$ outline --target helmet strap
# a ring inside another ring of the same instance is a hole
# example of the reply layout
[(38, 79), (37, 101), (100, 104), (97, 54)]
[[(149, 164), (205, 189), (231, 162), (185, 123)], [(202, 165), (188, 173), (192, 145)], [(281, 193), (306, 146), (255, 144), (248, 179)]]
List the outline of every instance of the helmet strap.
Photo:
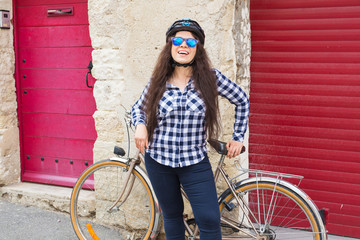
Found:
[(191, 62), (183, 64), (177, 62), (173, 59), (172, 67), (175, 68), (176, 66), (181, 67), (185, 67), (185, 68), (192, 65), (194, 61), (194, 58)]

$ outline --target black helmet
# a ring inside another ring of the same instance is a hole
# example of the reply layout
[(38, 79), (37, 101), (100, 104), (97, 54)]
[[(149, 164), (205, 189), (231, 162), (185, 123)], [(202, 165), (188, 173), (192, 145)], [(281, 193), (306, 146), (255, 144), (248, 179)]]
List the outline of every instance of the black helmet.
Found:
[(198, 37), (200, 42), (204, 45), (205, 38), (205, 34), (203, 30), (197, 22), (188, 18), (184, 18), (176, 21), (169, 27), (166, 33), (166, 41), (168, 41), (169, 37), (173, 35), (177, 32), (182, 31), (189, 31), (193, 33)]

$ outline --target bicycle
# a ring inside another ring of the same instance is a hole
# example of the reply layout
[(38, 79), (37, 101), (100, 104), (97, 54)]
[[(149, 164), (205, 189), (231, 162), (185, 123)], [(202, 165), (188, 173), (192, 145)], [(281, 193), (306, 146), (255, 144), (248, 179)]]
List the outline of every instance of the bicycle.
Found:
[[(309, 196), (298, 187), (283, 179), (296, 179), (301, 183), (302, 176), (248, 169), (242, 168), (239, 161), (234, 161), (236, 168), (241, 173), (231, 179), (223, 166), (227, 152), (225, 143), (215, 140), (208, 140), (210, 144), (221, 156), (214, 174), (216, 183), (221, 175), (226, 183), (227, 189), (219, 195), (218, 199), (221, 216), (221, 224), (223, 239), (254, 239), (261, 240), (290, 239), (303, 239), (326, 240), (327, 236), (324, 211), (319, 211)], [(161, 210), (145, 170), (140, 166), (144, 160), (142, 155), (138, 153), (135, 158), (129, 158), (130, 146), (130, 140), (129, 129), (131, 125), (128, 111), (126, 121), (128, 137), (128, 154), (125, 158), (125, 151), (121, 148), (115, 147), (114, 152), (117, 156), (109, 159), (97, 162), (87, 168), (78, 179), (73, 189), (70, 202), (70, 211), (72, 226), (79, 239), (90, 240), (107, 239), (107, 235), (102, 235), (103, 229), (110, 229), (116, 232), (119, 239), (156, 239), (160, 231), (161, 225)], [(195, 220), (184, 213), (184, 221), (187, 239), (199, 239), (199, 232)], [(185, 199), (187, 195), (182, 191)]]

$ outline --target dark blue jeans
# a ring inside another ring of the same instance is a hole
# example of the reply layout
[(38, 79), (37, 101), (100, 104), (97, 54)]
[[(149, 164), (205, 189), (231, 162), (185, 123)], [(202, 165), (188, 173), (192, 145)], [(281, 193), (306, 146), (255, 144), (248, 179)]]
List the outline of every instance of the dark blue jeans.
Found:
[(169, 167), (158, 163), (151, 158), (149, 154), (145, 154), (145, 163), (148, 174), (163, 213), (165, 233), (167, 240), (185, 240), (185, 230), (183, 220), (184, 203), (183, 202), (180, 189), (180, 184), (182, 185), (190, 201), (196, 222), (199, 227), (201, 240), (221, 240), (220, 216), (216, 190), (213, 174), (209, 160), (207, 156), (200, 163), (186, 167), (178, 168)]

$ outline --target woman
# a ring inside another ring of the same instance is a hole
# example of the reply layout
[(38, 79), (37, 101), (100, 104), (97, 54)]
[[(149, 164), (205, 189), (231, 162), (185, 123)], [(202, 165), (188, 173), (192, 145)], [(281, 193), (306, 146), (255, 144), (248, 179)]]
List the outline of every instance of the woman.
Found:
[(138, 101), (133, 105), (132, 112), (133, 123), (136, 127), (135, 134), (135, 145), (145, 156), (145, 163), (148, 174), (163, 213), (166, 240), (184, 240), (183, 212), (184, 208), (180, 190), (180, 183), (189, 198), (200, 233), (200, 238), (212, 240), (221, 239), (220, 216), (214, 179), (210, 163), (207, 156), (206, 143), (207, 138), (216, 138), (219, 130), (219, 120), (218, 95), (225, 97), (236, 106), (233, 139), (227, 143), (228, 157), (232, 158), (240, 154), (248, 121), (249, 103), (247, 96), (242, 89), (223, 75), (217, 70), (211, 68), (210, 61), (204, 48), (205, 36), (204, 32), (197, 22), (190, 19), (181, 19), (172, 24), (166, 34), (166, 44), (159, 57), (150, 80)]

